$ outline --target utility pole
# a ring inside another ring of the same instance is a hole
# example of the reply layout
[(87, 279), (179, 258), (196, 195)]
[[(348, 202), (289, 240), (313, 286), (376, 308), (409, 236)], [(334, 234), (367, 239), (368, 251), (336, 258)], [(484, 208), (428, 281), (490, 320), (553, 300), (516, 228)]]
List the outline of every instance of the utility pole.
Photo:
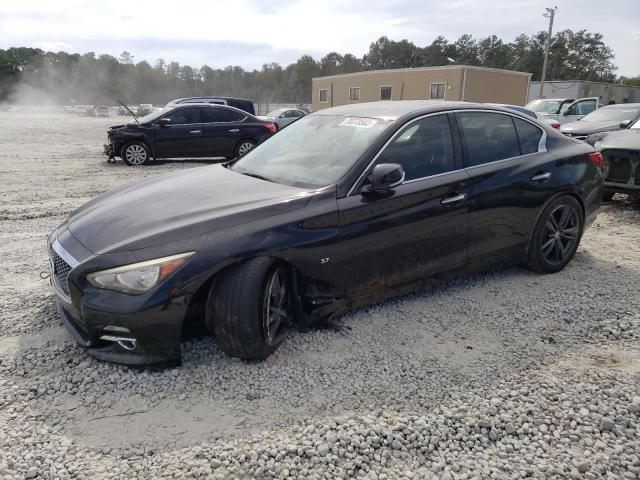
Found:
[(547, 13), (544, 13), (543, 16), (549, 18), (549, 26), (547, 38), (546, 38), (544, 55), (543, 66), (541, 77), (540, 87), (539, 94), (539, 98), (542, 98), (547, 66), (549, 52), (554, 18), (557, 11), (557, 6), (553, 8), (546, 8)]

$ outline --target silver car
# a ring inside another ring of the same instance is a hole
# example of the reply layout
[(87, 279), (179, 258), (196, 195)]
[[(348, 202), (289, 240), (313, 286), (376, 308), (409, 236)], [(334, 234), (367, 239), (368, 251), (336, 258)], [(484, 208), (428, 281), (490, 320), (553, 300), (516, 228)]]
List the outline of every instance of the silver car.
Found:
[(279, 129), (283, 128), (293, 122), (308, 114), (306, 112), (300, 109), (294, 108), (280, 108), (282, 109), (277, 109), (270, 112), (265, 116), (260, 116), (258, 118), (276, 123)]
[(525, 108), (534, 112), (538, 115), (538, 118), (546, 118), (556, 120), (561, 124), (572, 122), (579, 120), (584, 116), (592, 112), (601, 107), (598, 97), (587, 97), (576, 99), (559, 98), (551, 99), (542, 99), (534, 100), (525, 105)]

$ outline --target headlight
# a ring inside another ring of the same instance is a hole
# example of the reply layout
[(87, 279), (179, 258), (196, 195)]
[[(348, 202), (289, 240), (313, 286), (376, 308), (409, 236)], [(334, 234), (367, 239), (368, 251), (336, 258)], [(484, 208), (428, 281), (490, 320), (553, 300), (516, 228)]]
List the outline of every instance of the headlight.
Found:
[(185, 253), (151, 260), (110, 269), (92, 273), (87, 276), (87, 279), (94, 287), (114, 290), (126, 293), (135, 294), (140, 294), (147, 291), (159, 283), (186, 263), (186, 261), (196, 252)]

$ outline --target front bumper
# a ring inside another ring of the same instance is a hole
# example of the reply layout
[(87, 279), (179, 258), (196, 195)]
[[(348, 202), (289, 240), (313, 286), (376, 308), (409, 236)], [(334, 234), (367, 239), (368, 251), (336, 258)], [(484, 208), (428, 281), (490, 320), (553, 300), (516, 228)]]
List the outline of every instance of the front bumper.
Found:
[(77, 343), (87, 350), (88, 354), (100, 360), (130, 365), (164, 367), (179, 365), (181, 361), (182, 324), (187, 311), (190, 295), (176, 290), (159, 288), (143, 295), (130, 295), (114, 291), (94, 288), (81, 281), (82, 277), (77, 271), (83, 265), (74, 258), (83, 258), (78, 245), (73, 243), (65, 233), (67, 251), (57, 240), (50, 244), (50, 249), (75, 264), (66, 278), (64, 289), (54, 271), (51, 275), (51, 284), (56, 296), (58, 313), (63, 324)]
[(115, 157), (116, 153), (114, 144), (110, 143), (108, 144), (104, 144), (103, 147), (103, 154), (107, 156), (111, 159)]
[[(165, 338), (161, 343), (157, 343), (156, 339), (146, 337), (130, 332), (121, 332), (103, 331), (104, 335), (97, 337), (96, 332), (93, 328), (89, 329), (84, 322), (74, 317), (67, 305), (57, 299), (57, 311), (64, 326), (77, 343), (86, 350), (89, 355), (99, 360), (134, 366), (144, 366), (161, 368), (178, 366), (181, 362), (180, 344), (179, 337), (174, 341), (167, 342)], [(131, 351), (112, 340), (104, 340), (103, 337), (120, 338), (128, 339), (135, 338), (135, 346)]]

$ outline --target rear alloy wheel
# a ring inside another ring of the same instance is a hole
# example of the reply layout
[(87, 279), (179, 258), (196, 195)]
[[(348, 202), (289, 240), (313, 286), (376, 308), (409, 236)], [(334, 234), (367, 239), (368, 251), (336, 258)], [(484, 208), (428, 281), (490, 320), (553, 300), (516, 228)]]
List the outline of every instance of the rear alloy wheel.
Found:
[(215, 337), (219, 348), (229, 355), (246, 359), (264, 359), (273, 353), (287, 336), (293, 317), (291, 286), (291, 271), (285, 266), (268, 257), (258, 257), (228, 268), (216, 277), (209, 294), (205, 316), (206, 324)]
[(150, 153), (148, 147), (144, 143), (140, 142), (130, 142), (124, 146), (121, 152), (121, 158), (130, 166), (137, 166), (142, 165), (148, 161), (150, 157)]
[(562, 270), (571, 260), (575, 254), (581, 238), (583, 226), (583, 215), (580, 205), (573, 197), (563, 196), (556, 200), (546, 207), (536, 226), (531, 244), (528, 263), (531, 268), (543, 273), (553, 273)]
[(244, 155), (254, 148), (256, 144), (254, 141), (250, 140), (243, 140), (237, 145), (236, 152), (236, 157), (240, 157)]

